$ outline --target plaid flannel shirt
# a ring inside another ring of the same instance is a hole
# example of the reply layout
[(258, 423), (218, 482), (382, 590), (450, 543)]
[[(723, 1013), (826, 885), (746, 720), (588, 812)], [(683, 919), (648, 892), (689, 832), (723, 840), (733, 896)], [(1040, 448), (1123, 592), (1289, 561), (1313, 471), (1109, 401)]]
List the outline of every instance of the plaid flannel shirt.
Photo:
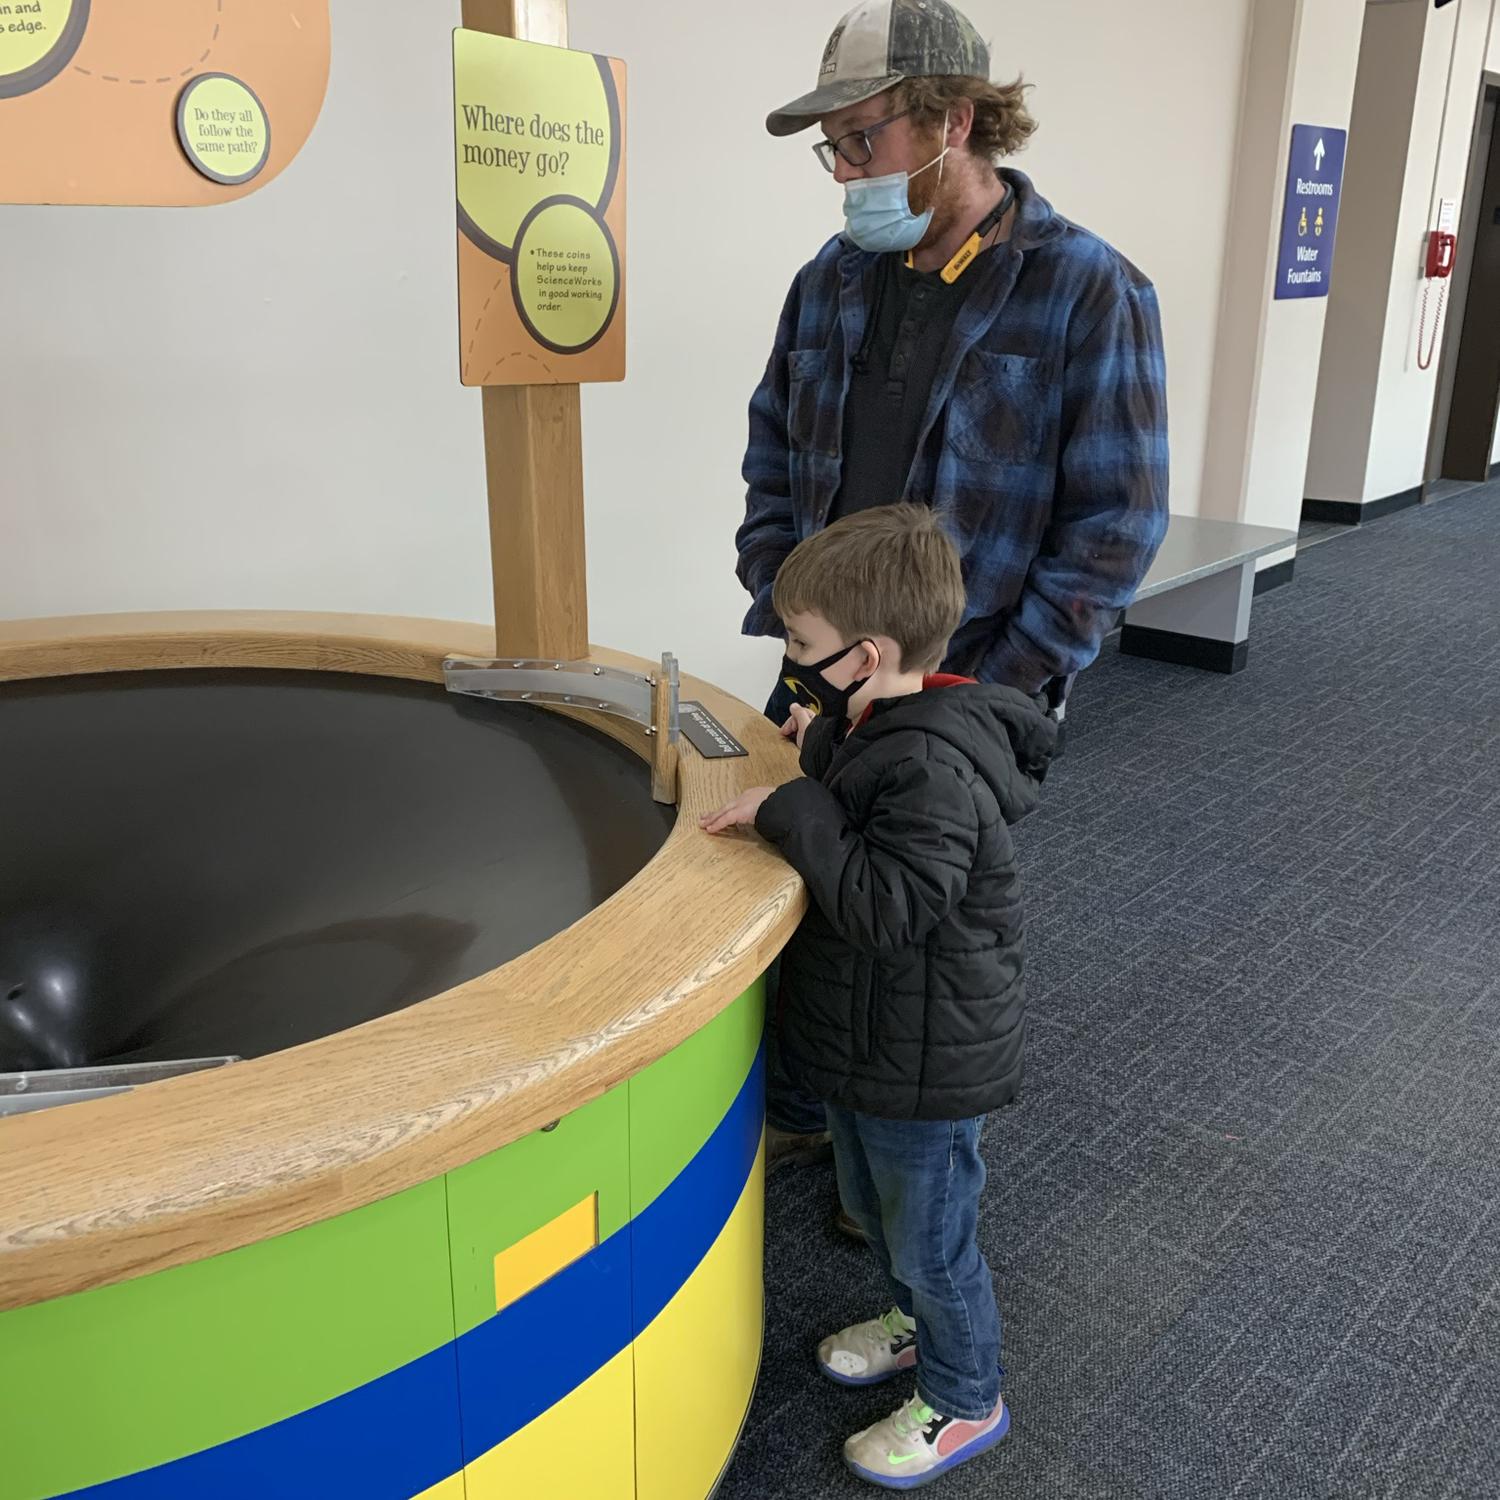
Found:
[[(1020, 172), (1004, 170), (1018, 197), (1012, 238), (983, 255), (965, 274), (977, 279), (960, 311), (928, 405), (911, 474), (891, 476), (891, 497), (932, 504), (962, 555), (968, 605), (944, 669), (1034, 692), (1089, 665), (1146, 573), (1166, 531), (1168, 479), (1165, 367), (1156, 294), (1151, 284), (1113, 248), (1056, 213)], [(852, 357), (864, 337), (875, 257), (835, 237), (797, 275), (783, 310), (766, 372), (750, 403), (746, 518), (737, 535), (739, 577), (754, 599), (743, 628), (748, 635), (781, 635), (771, 602), (774, 575), (795, 544), (825, 525), (840, 482), (843, 413)]]

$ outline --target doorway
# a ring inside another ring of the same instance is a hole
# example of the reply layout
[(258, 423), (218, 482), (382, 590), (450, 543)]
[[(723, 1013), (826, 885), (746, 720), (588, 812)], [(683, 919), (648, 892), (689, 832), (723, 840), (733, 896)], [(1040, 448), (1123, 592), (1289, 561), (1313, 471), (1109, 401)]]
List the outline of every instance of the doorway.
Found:
[(1489, 478), (1500, 460), (1497, 423), (1500, 413), (1500, 127), (1500, 77), (1488, 74), (1483, 82), (1464, 201), (1458, 227), (1458, 267), (1453, 279), (1450, 327), (1435, 410), (1428, 466), (1429, 490), (1446, 482), (1479, 483)]

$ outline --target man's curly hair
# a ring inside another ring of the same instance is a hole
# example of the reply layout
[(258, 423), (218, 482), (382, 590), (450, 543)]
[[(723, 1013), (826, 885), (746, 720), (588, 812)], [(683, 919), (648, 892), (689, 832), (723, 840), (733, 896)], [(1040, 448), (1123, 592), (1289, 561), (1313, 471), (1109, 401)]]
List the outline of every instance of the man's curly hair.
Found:
[(996, 84), (983, 79), (964, 76), (913, 77), (902, 81), (895, 90), (897, 110), (910, 110), (916, 126), (940, 125), (945, 112), (964, 99), (973, 101), (974, 119), (966, 148), (975, 155), (991, 162), (1021, 151), (1038, 126), (1026, 107), (1025, 97), (1031, 86), (1019, 78), (1008, 84)]

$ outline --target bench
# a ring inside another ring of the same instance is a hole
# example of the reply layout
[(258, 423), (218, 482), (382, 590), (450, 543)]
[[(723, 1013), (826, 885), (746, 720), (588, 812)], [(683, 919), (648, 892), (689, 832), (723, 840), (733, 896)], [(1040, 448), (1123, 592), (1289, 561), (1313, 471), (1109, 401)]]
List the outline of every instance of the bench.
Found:
[(1119, 649), (1124, 654), (1225, 673), (1236, 673), (1247, 664), (1251, 607), (1255, 588), (1255, 560), (1295, 545), (1297, 532), (1235, 522), (1173, 515), (1164, 542), (1124, 618)]

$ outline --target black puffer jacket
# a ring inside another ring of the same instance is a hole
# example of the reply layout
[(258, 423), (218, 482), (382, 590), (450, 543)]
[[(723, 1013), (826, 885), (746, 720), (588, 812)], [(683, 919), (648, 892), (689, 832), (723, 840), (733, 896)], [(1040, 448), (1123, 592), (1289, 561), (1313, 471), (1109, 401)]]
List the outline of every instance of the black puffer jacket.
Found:
[(805, 878), (812, 898), (809, 911), (784, 954), (781, 972), (781, 1044), (789, 1070), (814, 1094), (856, 1111), (889, 1118), (960, 1119), (1010, 1103), (1019, 1089), (1025, 1031), (1022, 906), (1014, 849), (1007, 826), (1034, 808), (1057, 730), (1038, 702), (1014, 689), (950, 679), (931, 679), (924, 692), (878, 703), (865, 723), (842, 738), (833, 719), (818, 719), (803, 740), (803, 778), (778, 789), (761, 807), (756, 827)]

